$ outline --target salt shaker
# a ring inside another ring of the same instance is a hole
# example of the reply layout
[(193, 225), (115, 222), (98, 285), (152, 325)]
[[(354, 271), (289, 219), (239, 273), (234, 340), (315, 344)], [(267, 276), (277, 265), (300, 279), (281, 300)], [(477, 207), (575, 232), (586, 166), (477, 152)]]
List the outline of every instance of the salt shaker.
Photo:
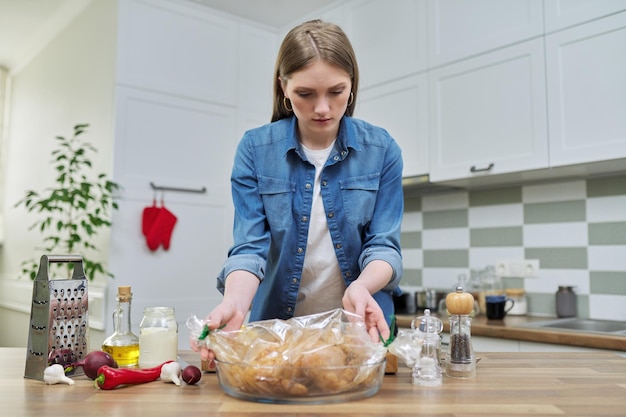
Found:
[(442, 372), (440, 363), (441, 338), (440, 334), (443, 329), (443, 324), (441, 320), (430, 315), (430, 309), (424, 310), (424, 316), (418, 317), (411, 323), (411, 327), (417, 331), (418, 337), (422, 342), (420, 354), (413, 368), (412, 376), (414, 385), (427, 386), (437, 386), (442, 384)]
[(173, 307), (146, 307), (144, 310), (144, 315), (140, 325), (139, 348), (139, 368), (149, 368), (157, 366), (170, 360), (174, 361), (177, 360), (178, 350), (178, 328)]

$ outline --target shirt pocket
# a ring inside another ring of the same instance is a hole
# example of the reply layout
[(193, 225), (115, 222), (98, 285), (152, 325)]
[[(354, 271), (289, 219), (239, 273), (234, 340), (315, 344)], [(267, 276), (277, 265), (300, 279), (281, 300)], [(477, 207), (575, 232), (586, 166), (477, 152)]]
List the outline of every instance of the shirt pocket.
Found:
[(284, 228), (288, 226), (292, 223), (291, 211), (295, 189), (295, 183), (287, 180), (262, 176), (258, 176), (259, 192), (262, 199), (265, 212), (268, 222), (272, 228)]
[(346, 218), (351, 224), (364, 224), (371, 221), (373, 214), (379, 187), (379, 181), (380, 177), (379, 173), (374, 173), (363, 176), (353, 177), (340, 181), (340, 186)]

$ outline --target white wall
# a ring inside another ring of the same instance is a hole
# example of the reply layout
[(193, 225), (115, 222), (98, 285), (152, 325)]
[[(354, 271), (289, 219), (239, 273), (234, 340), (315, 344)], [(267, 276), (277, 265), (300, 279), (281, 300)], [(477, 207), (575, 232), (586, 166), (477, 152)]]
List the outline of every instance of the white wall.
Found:
[(2, 192), (2, 185), (3, 172), (1, 168), (5, 166), (4, 138), (6, 134), (5, 130), (6, 124), (6, 120), (8, 120), (8, 115), (6, 103), (8, 96), (8, 91), (9, 87), (8, 82), (8, 69), (0, 66), (0, 247), (2, 247), (4, 239), (4, 220), (2, 207), (4, 206), (4, 200)]
[[(4, 149), (5, 164), (0, 189), (4, 197), (2, 210), (5, 222), (3, 244), (0, 248), (0, 346), (26, 346), (32, 284), (28, 278), (19, 278), (21, 261), (33, 257), (37, 260), (41, 254), (35, 248), (40, 245), (38, 233), (27, 230), (36, 220), (35, 216), (13, 206), (28, 189), (40, 191), (53, 184), (54, 173), (50, 161), (55, 137), (71, 135), (75, 124), (84, 122), (91, 125), (84, 137), (98, 149), (98, 153), (91, 156), (95, 173), (112, 171), (113, 104), (117, 5), (115, 1), (95, 0), (29, 62), (13, 75), (11, 80), (10, 117)], [(94, 244), (102, 249), (100, 256), (106, 260), (108, 256), (108, 234), (102, 234)]]

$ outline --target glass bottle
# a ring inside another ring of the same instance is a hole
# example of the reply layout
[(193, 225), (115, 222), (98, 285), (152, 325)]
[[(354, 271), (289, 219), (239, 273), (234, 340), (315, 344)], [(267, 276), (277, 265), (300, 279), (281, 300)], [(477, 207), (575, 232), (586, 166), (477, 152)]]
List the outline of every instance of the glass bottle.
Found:
[(120, 286), (116, 297), (117, 303), (117, 308), (113, 313), (114, 333), (103, 341), (102, 350), (110, 354), (117, 363), (120, 368), (138, 367), (139, 349), (139, 339), (131, 330), (131, 305), (132, 295), (130, 286)]
[(504, 295), (504, 290), (501, 277), (496, 274), (496, 271), (494, 266), (489, 265), (479, 272), (481, 289), (479, 296), (479, 307), (481, 312), (486, 312), (486, 296), (493, 295)]
[(148, 368), (157, 366), (169, 360), (176, 361), (178, 353), (178, 327), (173, 307), (146, 307), (144, 310), (144, 315), (140, 325), (139, 348), (140, 346), (139, 359), (139, 366), (142, 368)]

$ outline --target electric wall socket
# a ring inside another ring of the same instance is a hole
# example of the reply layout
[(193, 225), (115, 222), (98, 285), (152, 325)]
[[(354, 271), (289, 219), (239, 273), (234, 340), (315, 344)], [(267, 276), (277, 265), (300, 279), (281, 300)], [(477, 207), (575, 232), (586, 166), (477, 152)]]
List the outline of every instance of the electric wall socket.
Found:
[(495, 266), (496, 274), (502, 277), (537, 277), (539, 272), (539, 259), (519, 259), (517, 260), (497, 260)]

